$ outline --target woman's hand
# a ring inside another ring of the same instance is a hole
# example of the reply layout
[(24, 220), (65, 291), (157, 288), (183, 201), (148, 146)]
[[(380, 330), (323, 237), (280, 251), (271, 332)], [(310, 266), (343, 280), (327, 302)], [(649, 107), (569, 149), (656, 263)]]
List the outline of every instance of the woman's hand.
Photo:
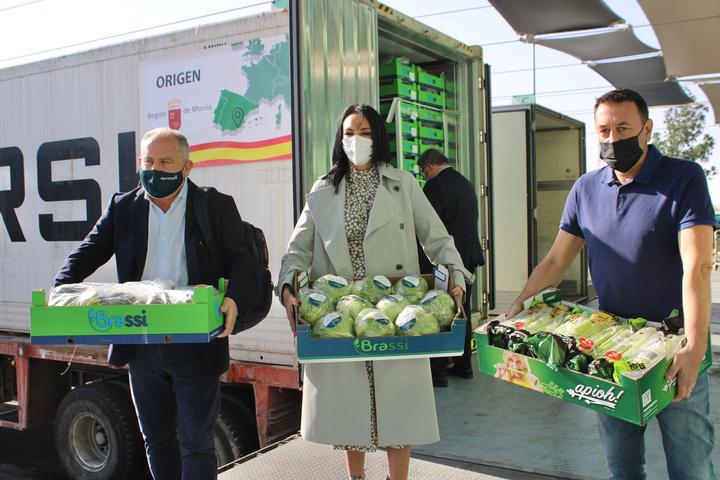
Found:
[(464, 291), (462, 287), (458, 286), (457, 286), (450, 292), (450, 296), (457, 297), (461, 305), (462, 304), (464, 303)]
[(289, 320), (291, 329), (294, 335), (296, 335), (296, 325), (294, 312), (293, 307), (296, 306), (300, 306), (301, 302), (294, 297), (294, 293), (292, 289), (289, 284), (284, 284), (282, 292), (282, 302), (285, 307), (288, 320)]

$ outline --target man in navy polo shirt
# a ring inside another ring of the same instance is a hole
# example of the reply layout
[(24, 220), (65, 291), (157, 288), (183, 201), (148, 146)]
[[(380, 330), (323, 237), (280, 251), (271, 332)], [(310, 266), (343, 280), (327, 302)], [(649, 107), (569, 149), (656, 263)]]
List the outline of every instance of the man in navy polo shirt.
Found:
[[(548, 287), (558, 284), (583, 246), (587, 245), (590, 271), (601, 309), (628, 318), (640, 317), (659, 322), (677, 308), (683, 320), (687, 343), (677, 354), (665, 377), (669, 380), (677, 376), (677, 394), (675, 400), (657, 415), (662, 436), (670, 479), (715, 479), (711, 457), (714, 444), (714, 427), (710, 418), (708, 373), (697, 374), (707, 348), (711, 305), (710, 275), (715, 217), (703, 169), (696, 163), (663, 156), (650, 142), (653, 123), (648, 117), (648, 107), (642, 97), (632, 90), (619, 89), (600, 96), (595, 105), (596, 129), (600, 143), (600, 156), (608, 165), (584, 175), (576, 182), (567, 199), (556, 241), (548, 254), (536, 267), (522, 292), (507, 314), (510, 318), (521, 311), (523, 301)], [(598, 412), (599, 434), (611, 479), (644, 479), (644, 428)]]

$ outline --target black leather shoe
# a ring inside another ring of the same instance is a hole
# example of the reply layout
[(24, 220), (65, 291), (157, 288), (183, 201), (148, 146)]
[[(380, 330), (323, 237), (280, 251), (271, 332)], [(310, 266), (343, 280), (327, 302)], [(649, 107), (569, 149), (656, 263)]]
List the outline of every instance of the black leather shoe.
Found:
[(462, 369), (458, 367), (454, 367), (447, 369), (447, 374), (467, 379), (472, 379), (473, 377), (473, 373), (472, 369)]
[(434, 377), (432, 380), (434, 388), (435, 387), (444, 388), (448, 386), (448, 381), (447, 377), (443, 378)]

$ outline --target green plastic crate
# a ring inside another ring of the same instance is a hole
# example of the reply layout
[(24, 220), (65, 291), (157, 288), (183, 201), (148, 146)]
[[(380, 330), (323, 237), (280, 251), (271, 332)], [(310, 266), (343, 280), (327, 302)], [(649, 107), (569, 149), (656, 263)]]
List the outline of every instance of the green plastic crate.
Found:
[(423, 70), (419, 67), (417, 67), (417, 83), (423, 87), (431, 89), (442, 92), (445, 88), (444, 86), (445, 82), (443, 77), (429, 74)]
[(427, 123), (438, 124), (442, 125), (443, 119), (442, 112), (437, 110), (432, 109), (423, 107), (418, 107), (418, 119), (421, 124)]
[(381, 98), (395, 97), (395, 96), (408, 99), (414, 101), (418, 100), (418, 92), (415, 84), (406, 82), (399, 78), (396, 78), (388, 83), (380, 85), (379, 93)]
[(444, 142), (434, 142), (419, 140), (418, 143), (418, 154), (421, 155), (426, 151), (431, 148), (435, 148), (440, 150), (444, 152)]
[[(400, 115), (404, 118), (415, 120), (419, 118), (418, 108), (417, 106), (407, 102), (401, 101), (400, 104)], [(380, 114), (386, 116), (389, 114), (392, 103), (391, 101), (385, 101), (380, 104)]]
[(416, 93), (418, 103), (434, 106), (441, 107), (445, 106), (444, 105), (444, 97), (443, 93), (432, 90), (418, 89)]
[(417, 163), (417, 157), (404, 157), (403, 160), (403, 170), (407, 170), (417, 174), (417, 173), (421, 173)]
[(379, 75), (381, 79), (388, 77), (395, 77), (405, 79), (411, 82), (415, 82), (416, 80), (417, 70), (415, 65), (407, 65), (402, 63), (399, 59), (395, 59), (392, 64), (388, 65), (380, 66), (379, 71)]
[[(409, 119), (402, 118), (400, 122), (401, 124), (401, 132), (404, 137), (418, 137), (418, 128), (417, 121)], [(386, 124), (387, 133), (391, 135), (396, 135), (396, 128), (397, 123), (394, 121)]]
[[(418, 155), (418, 143), (416, 139), (402, 138), (402, 153), (405, 155)], [(390, 145), (390, 149), (391, 153), (395, 153), (397, 150), (395, 137), (391, 136), (389, 139)]]
[(441, 128), (437, 128), (420, 125), (419, 130), (419, 136), (421, 139), (428, 140), (436, 142), (440, 142), (444, 141), (444, 130)]

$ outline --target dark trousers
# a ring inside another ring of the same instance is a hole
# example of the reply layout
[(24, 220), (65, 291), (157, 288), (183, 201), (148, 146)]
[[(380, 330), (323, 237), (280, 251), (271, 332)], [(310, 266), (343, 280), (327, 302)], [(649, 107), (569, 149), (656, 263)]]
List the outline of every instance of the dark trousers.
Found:
[(137, 354), (129, 364), (131, 390), (141, 431), (145, 440), (146, 454), (154, 480), (216, 480), (218, 467), (214, 441), (214, 429), (221, 404), (219, 376), (211, 374), (200, 346), (196, 344), (175, 344), (171, 345), (140, 345)]
[[(470, 303), (470, 299), (472, 291), (472, 284), (466, 285), (465, 299), (463, 305), (467, 319), (467, 326), (465, 332), (465, 336), (464, 351), (462, 356), (450, 357), (454, 363), (456, 368), (462, 371), (468, 370), (472, 370), (472, 348), (471, 350), (472, 329)], [(446, 368), (448, 364), (448, 357), (435, 357), (430, 359), (432, 375), (433, 379), (438, 379), (447, 378)]]

